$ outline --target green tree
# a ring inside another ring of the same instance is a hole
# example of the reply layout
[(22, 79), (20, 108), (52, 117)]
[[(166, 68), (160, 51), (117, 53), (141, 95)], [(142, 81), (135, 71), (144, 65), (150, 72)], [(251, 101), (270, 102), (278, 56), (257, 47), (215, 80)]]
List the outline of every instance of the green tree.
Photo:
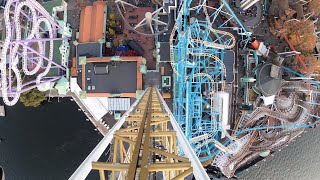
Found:
[(46, 98), (45, 93), (41, 92), (40, 91), (36, 89), (31, 89), (33, 90), (30, 90), (21, 94), (20, 98), (20, 102), (21, 102), (27, 107), (38, 107), (43, 102), (47, 100), (47, 96)]

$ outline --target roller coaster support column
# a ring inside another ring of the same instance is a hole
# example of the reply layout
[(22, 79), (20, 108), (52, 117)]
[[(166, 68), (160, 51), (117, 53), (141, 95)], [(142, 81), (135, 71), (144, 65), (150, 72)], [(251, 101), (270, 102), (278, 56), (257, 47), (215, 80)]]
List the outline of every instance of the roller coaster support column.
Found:
[[(65, 71), (66, 69), (66, 68), (58, 64), (52, 60), (50, 60), (50, 59), (39, 52), (28, 46), (24, 43), (17, 42), (18, 44), (24, 47), (29, 50), (33, 53), (39, 56), (45, 60), (52, 63), (54, 65)], [(42, 41), (51, 41), (46, 39), (45, 39)], [(28, 41), (30, 40), (25, 40)]]
[[(50, 87), (50, 82), (60, 79), (56, 76), (64, 77), (66, 73), (66, 61), (68, 54), (68, 49), (61, 50), (61, 55), (64, 59), (60, 62), (65, 65), (61, 65), (54, 61), (55, 50), (54, 49), (54, 41), (61, 41), (66, 44), (67, 44), (68, 39), (64, 37), (58, 39), (57, 30), (61, 29), (61, 28), (54, 18), (35, 0), (7, 0), (3, 13), (5, 25), (5, 39), (2, 44), (0, 68), (1, 74), (1, 91), (4, 103), (7, 105), (12, 106), (17, 103), (22, 92), (35, 88), (41, 91), (47, 91)], [(48, 74), (52, 68), (56, 70), (52, 73)], [(31, 78), (35, 78), (37, 81), (30, 81)], [(23, 78), (26, 76), (33, 76), (30, 78)], [(36, 44), (38, 48), (34, 48)], [(54, 77), (49, 77), (53, 75), (54, 73)], [(63, 48), (66, 48), (65, 44)]]
[[(111, 173), (111, 179), (121, 178), (130, 180), (137, 179), (145, 180), (150, 179), (152, 175), (161, 175), (165, 179), (183, 179), (192, 173), (199, 180), (205, 180), (210, 179), (187, 141), (170, 111), (159, 92), (156, 88), (148, 88), (144, 93), (141, 99), (136, 101), (133, 105), (123, 116), (90, 154), (69, 179), (71, 180), (84, 180), (91, 170), (98, 170), (100, 175), (101, 180), (106, 180), (105, 170)], [(97, 162), (101, 155), (109, 145), (113, 138), (113, 144), (112, 146), (113, 152), (111, 160), (107, 162)], [(177, 137), (179, 141), (186, 157), (178, 156)], [(170, 129), (169, 123), (171, 123), (174, 131)], [(125, 122), (127, 128), (121, 128)]]

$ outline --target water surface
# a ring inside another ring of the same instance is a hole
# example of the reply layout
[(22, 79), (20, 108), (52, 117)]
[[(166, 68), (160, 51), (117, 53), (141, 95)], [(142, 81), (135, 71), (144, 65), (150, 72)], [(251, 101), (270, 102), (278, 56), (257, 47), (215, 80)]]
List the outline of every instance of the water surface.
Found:
[(255, 166), (251, 167), (246, 171), (241, 172), (238, 176), (238, 179), (243, 180), (320, 180), (320, 127), (315, 129), (307, 129), (307, 133), (302, 134), (302, 137), (297, 139), (287, 147), (283, 149), (279, 152), (276, 152), (273, 157), (271, 156), (267, 157), (265, 162), (263, 161), (259, 162), (255, 168)]
[[(7, 116), (4, 118), (0, 117), (0, 138), (5, 139), (0, 144), (0, 166), (4, 167), (6, 174), (7, 180), (63, 180), (68, 179), (73, 172), (80, 164), (102, 138), (102, 136), (98, 135), (91, 123), (85, 120), (86, 118), (82, 112), (79, 112), (76, 104), (65, 98), (60, 103), (56, 102), (51, 102), (37, 108), (25, 108), (22, 104), (18, 104), (12, 107), (6, 107)], [(260, 161), (257, 167), (252, 167), (247, 171), (243, 171), (238, 175), (238, 179), (243, 180), (320, 180), (320, 128), (315, 129), (308, 129), (308, 132), (280, 152), (276, 152), (273, 157), (267, 157), (266, 162)]]
[(0, 164), (5, 170), (7, 180), (61, 180), (68, 179), (72, 173), (81, 163), (102, 138), (102, 136), (98, 135), (91, 123), (85, 120), (86, 118), (84, 114), (78, 111), (78, 106), (67, 98), (63, 98), (61, 103), (55, 102), (49, 102), (44, 105), (37, 108), (25, 108), (22, 104), (18, 104), (12, 107), (6, 107), (7, 116), (0, 119), (0, 136), (3, 140), (0, 144)]

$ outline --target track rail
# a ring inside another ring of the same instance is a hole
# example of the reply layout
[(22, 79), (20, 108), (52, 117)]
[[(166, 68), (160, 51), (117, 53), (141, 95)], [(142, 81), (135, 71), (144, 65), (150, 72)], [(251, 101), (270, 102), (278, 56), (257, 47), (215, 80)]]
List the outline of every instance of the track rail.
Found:
[[(21, 93), (30, 89), (31, 88), (26, 88), (29, 84), (23, 84), (23, 80), (21, 72), (18, 67), (21, 59), (22, 62), (22, 70), (24, 75), (31, 76), (36, 75), (36, 81), (35, 81), (37, 88), (41, 91), (47, 90), (40, 85), (46, 81), (42, 79), (49, 73), (53, 63), (53, 46), (56, 30), (59, 26), (44, 8), (39, 3), (34, 0), (8, 0), (4, 9), (4, 15), (6, 34), (2, 49), (0, 66), (1, 74), (1, 89), (4, 103), (10, 106), (16, 104), (19, 99)], [(22, 24), (21, 19), (26, 16), (27, 22), (22, 23), (28, 23), (32, 25), (26, 36), (22, 31)], [(41, 34), (43, 31), (44, 27), (48, 33), (48, 38), (44, 38)], [(12, 83), (13, 79), (16, 81), (16, 88), (12, 89)], [(60, 77), (53, 77), (46, 82), (57, 80)], [(31, 71), (28, 66), (31, 62), (34, 66)], [(45, 49), (45, 42), (49, 42), (49, 48)], [(30, 54), (36, 54), (36, 57), (30, 58)], [(37, 48), (32, 47), (36, 42)], [(9, 65), (6, 64), (9, 59)], [(15, 76), (13, 77), (12, 70)], [(25, 9), (29, 10), (27, 13)], [(48, 55), (46, 58), (46, 52)], [(60, 68), (64, 68), (61, 65)], [(28, 17), (30, 13), (30, 17)]]

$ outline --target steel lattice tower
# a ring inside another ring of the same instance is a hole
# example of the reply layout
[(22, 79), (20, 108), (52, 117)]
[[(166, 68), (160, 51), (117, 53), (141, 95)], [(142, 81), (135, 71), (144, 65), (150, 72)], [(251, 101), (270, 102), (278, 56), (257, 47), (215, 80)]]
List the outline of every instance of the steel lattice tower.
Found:
[[(198, 179), (209, 179), (200, 162), (194, 153), (175, 120), (169, 109), (165, 103), (159, 92), (156, 88), (148, 88), (145, 92), (141, 99), (137, 101), (110, 131), (75, 172), (70, 179), (84, 179), (91, 170), (98, 170), (102, 180), (106, 179), (106, 172), (110, 175), (109, 179), (115, 179), (119, 178), (132, 180), (135, 179), (152, 179), (160, 176), (163, 179), (183, 179), (192, 173)], [(107, 162), (98, 162), (98, 160), (112, 140), (113, 144), (110, 151), (113, 152)], [(181, 148), (184, 152), (185, 156), (180, 156), (178, 152), (177, 141), (180, 142)]]

